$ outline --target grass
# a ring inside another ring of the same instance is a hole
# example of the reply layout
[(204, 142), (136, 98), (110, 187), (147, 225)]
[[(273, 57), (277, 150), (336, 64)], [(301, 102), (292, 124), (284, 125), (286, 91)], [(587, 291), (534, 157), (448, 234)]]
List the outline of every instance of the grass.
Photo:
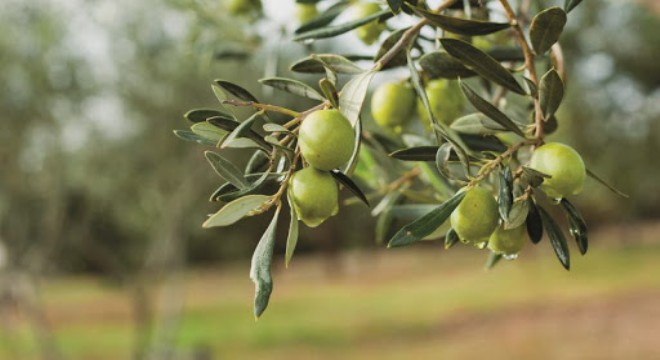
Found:
[[(331, 264), (320, 258), (296, 258), (288, 270), (278, 269), (274, 275), (275, 287), (269, 308), (257, 323), (252, 316), (251, 306), (253, 287), (247, 276), (249, 265), (247, 261), (222, 269), (198, 270), (187, 274), (181, 294), (186, 305), (175, 342), (180, 355), (206, 348), (216, 358), (329, 358), (392, 359), (418, 357), (469, 358), (486, 355), (490, 358), (605, 358), (634, 353), (633, 358), (660, 358), (653, 339), (646, 341), (643, 333), (660, 331), (660, 320), (651, 319), (644, 311), (653, 311), (660, 295), (660, 246), (652, 244), (630, 246), (594, 245), (587, 257), (574, 256), (572, 272), (564, 272), (545, 242), (527, 250), (518, 261), (501, 263), (492, 272), (483, 271), (484, 253), (465, 248), (443, 251), (437, 246), (420, 245), (409, 249), (345, 254), (340, 260), (342, 272), (326, 271)], [(128, 358), (133, 345), (133, 332), (128, 292), (106, 286), (91, 278), (63, 278), (44, 283), (42, 297), (62, 351), (71, 359), (111, 359)], [(0, 333), (0, 359), (39, 358), (25, 319), (19, 316), (12, 319), (13, 331)], [(591, 334), (608, 329), (596, 339)]]

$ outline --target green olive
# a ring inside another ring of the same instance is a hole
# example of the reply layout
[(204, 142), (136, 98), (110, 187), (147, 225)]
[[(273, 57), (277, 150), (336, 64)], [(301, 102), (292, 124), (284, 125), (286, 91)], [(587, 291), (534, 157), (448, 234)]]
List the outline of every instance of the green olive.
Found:
[(452, 228), (455, 230), (462, 242), (474, 245), (479, 245), (486, 242), (497, 226), (499, 218), (498, 207), (497, 203), (490, 191), (480, 187), (475, 187), (467, 191), (464, 198), (451, 215), (450, 220)]
[[(449, 125), (462, 114), (464, 106), (464, 98), (458, 84), (455, 80), (438, 79), (430, 81), (427, 85), (425, 90), (428, 98), (430, 107), (437, 120), (447, 125)], [(418, 113), (424, 125), (427, 129), (431, 129), (431, 123), (426, 109), (421, 100), (418, 99), (417, 108)]]
[(288, 192), (289, 198), (296, 211), (299, 220), (303, 221), (308, 227), (316, 227), (338, 212), (338, 189), (334, 179), (328, 172), (318, 170), (312, 167), (308, 167), (293, 174), (289, 182)]
[(296, 16), (298, 20), (302, 25), (308, 22), (318, 16), (318, 10), (316, 4), (312, 3), (296, 3), (295, 12), (296, 12)]
[(380, 126), (387, 129), (392, 129), (396, 131), (400, 131), (401, 127), (411, 119), (414, 110), (416, 94), (413, 89), (405, 84), (397, 82), (390, 82), (378, 87), (373, 94), (371, 101), (371, 109), (372, 115), (376, 123)]
[(566, 196), (578, 194), (582, 190), (586, 177), (586, 170), (585, 165), (579, 153), (570, 146), (560, 143), (546, 143), (535, 150), (532, 154), (529, 165), (531, 168), (551, 176), (551, 178), (546, 178), (541, 185), (541, 189), (550, 197), (555, 198), (562, 198)]
[(515, 255), (519, 253), (526, 243), (526, 226), (525, 224), (513, 229), (504, 229), (503, 225), (498, 226), (496, 230), (491, 235), (488, 242), (488, 248), (496, 253), (506, 255)]
[[(381, 32), (385, 29), (385, 25), (376, 19), (356, 29), (357, 36), (365, 45), (371, 45), (377, 41)], [(359, 20), (381, 11), (381, 7), (377, 3), (361, 2), (352, 6), (350, 11), (351, 17), (349, 21)]]
[(233, 15), (245, 15), (253, 11), (261, 10), (261, 0), (225, 0), (226, 7), (229, 12)]
[(350, 123), (338, 110), (332, 109), (328, 110), (319, 110), (312, 113), (305, 118), (301, 124), (298, 138), (302, 156), (310, 165), (320, 170), (332, 170), (346, 163), (350, 158), (354, 149), (354, 131)]

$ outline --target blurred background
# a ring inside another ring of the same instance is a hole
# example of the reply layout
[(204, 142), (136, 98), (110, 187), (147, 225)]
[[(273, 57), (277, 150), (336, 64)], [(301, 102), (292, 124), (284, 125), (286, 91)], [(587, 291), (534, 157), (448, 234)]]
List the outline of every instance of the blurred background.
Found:
[(288, 270), (283, 267), (283, 242), (278, 243), (274, 273), (275, 288), (267, 314), (256, 324), (252, 316), (253, 285), (248, 277), (249, 257), (269, 219), (247, 219), (230, 228), (203, 230), (200, 222), (219, 208), (207, 198), (220, 183), (202, 155), (203, 147), (176, 139), (171, 131), (188, 127), (182, 116), (188, 109), (217, 106), (209, 85), (215, 77), (237, 82), (270, 102), (304, 110), (309, 104), (296, 98), (266, 91), (255, 80), (268, 75), (291, 75), (287, 66), (310, 52), (339, 51), (368, 54), (376, 49), (361, 47), (352, 34), (310, 45), (291, 43), (293, 0), (264, 1), (267, 19), (255, 21), (226, 16), (219, 1), (183, 0), (2, 0), (0, 16), (0, 359), (89, 359), (352, 358), (371, 359), (428, 358), (585, 359), (660, 359), (657, 335), (660, 330), (660, 165), (660, 9), (655, 1), (586, 1), (572, 13), (562, 39), (570, 78), (566, 100), (559, 115), (560, 130), (551, 137), (577, 147), (592, 170), (631, 196), (620, 198), (590, 179), (583, 194), (574, 198), (591, 227), (589, 256), (574, 255), (572, 272), (562, 270), (547, 241), (527, 248), (518, 261), (503, 263), (490, 272), (483, 271), (485, 253), (462, 247), (444, 251), (440, 242), (429, 242), (407, 249), (387, 251), (374, 243), (374, 221), (363, 206), (345, 206), (339, 214), (314, 231), (303, 229), (296, 256)]

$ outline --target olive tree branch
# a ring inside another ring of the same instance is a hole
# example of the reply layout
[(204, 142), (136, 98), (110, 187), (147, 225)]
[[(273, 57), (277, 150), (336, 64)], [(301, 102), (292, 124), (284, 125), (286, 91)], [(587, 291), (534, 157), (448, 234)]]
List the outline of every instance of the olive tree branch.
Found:
[(250, 101), (243, 101), (231, 99), (229, 100), (225, 100), (221, 103), (241, 107), (239, 106), (245, 107), (250, 106), (260, 110), (270, 111), (271, 112), (275, 112), (287, 115), (294, 117), (298, 117), (302, 114), (293, 110), (278, 106), (274, 105), (266, 104)]
[(536, 142), (533, 140), (525, 140), (511, 146), (507, 150), (496, 157), (496, 158), (489, 161), (481, 167), (477, 176), (471, 179), (470, 183), (467, 185), (470, 187), (477, 185), (481, 181), (485, 179), (490, 173), (506, 159), (509, 158), (521, 148), (525, 146), (532, 145)]
[[(500, 0), (500, 2), (510, 23), (524, 54), (526, 68), (531, 81), (538, 88), (539, 81), (534, 63), (535, 57), (525, 36), (521, 26), (508, 0)], [(534, 135), (537, 142), (541, 142), (543, 139), (543, 115), (541, 109), (540, 102), (538, 94), (532, 94), (535, 111), (535, 133)]]

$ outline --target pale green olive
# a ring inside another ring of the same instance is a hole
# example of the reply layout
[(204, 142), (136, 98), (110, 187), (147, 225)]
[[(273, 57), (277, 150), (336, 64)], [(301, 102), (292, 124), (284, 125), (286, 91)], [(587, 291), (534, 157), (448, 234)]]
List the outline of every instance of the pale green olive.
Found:
[(503, 225), (498, 226), (496, 230), (491, 235), (488, 242), (488, 248), (496, 253), (506, 255), (516, 255), (521, 251), (527, 241), (526, 230), (525, 224), (524, 224), (516, 228), (506, 230)]
[[(376, 19), (356, 29), (356, 35), (364, 44), (369, 45), (373, 44), (378, 40), (379, 36), (385, 28), (385, 24), (380, 22)], [(382, 10), (378, 4), (369, 2), (359, 2), (351, 7), (349, 12), (351, 16), (349, 21), (359, 20), (374, 14)]]
[(551, 176), (551, 178), (546, 178), (541, 185), (541, 189), (551, 198), (562, 198), (566, 196), (578, 194), (582, 190), (586, 177), (586, 170), (585, 165), (579, 153), (570, 146), (560, 143), (546, 143), (533, 151), (529, 164), (531, 168), (543, 173)]
[(245, 15), (253, 11), (261, 10), (261, 0), (225, 0), (225, 4), (228, 11), (233, 15)]
[[(431, 110), (438, 121), (443, 123), (449, 125), (462, 114), (464, 106), (464, 97), (456, 80), (437, 79), (430, 81), (427, 85), (425, 90), (428, 98)], [(417, 108), (418, 114), (424, 125), (427, 130), (431, 128), (430, 120), (426, 109), (420, 99), (418, 99)]]
[(312, 3), (296, 3), (295, 12), (296, 12), (296, 16), (298, 20), (301, 24), (304, 24), (315, 18), (318, 14), (318, 10), (316, 4)]
[(398, 131), (411, 119), (414, 110), (416, 94), (412, 88), (404, 83), (396, 82), (391, 82), (382, 85), (376, 89), (372, 96), (371, 103), (371, 111), (375, 122), (381, 127)]
[(337, 110), (331, 109), (329, 110), (319, 110), (312, 113), (305, 118), (301, 124), (298, 138), (302, 156), (310, 165), (320, 170), (332, 170), (348, 162), (354, 150), (354, 131), (349, 121)]
[(485, 243), (497, 226), (499, 218), (498, 207), (496, 200), (491, 193), (486, 188), (476, 187), (468, 190), (463, 199), (456, 209), (452, 213), (450, 218), (451, 226), (456, 232), (462, 242), (474, 245), (479, 245)]
[(337, 185), (332, 175), (325, 171), (321, 171), (311, 167), (308, 167), (293, 174), (289, 182), (288, 192), (290, 200), (296, 211), (299, 220), (303, 221), (308, 227), (316, 227), (338, 212), (338, 190)]

